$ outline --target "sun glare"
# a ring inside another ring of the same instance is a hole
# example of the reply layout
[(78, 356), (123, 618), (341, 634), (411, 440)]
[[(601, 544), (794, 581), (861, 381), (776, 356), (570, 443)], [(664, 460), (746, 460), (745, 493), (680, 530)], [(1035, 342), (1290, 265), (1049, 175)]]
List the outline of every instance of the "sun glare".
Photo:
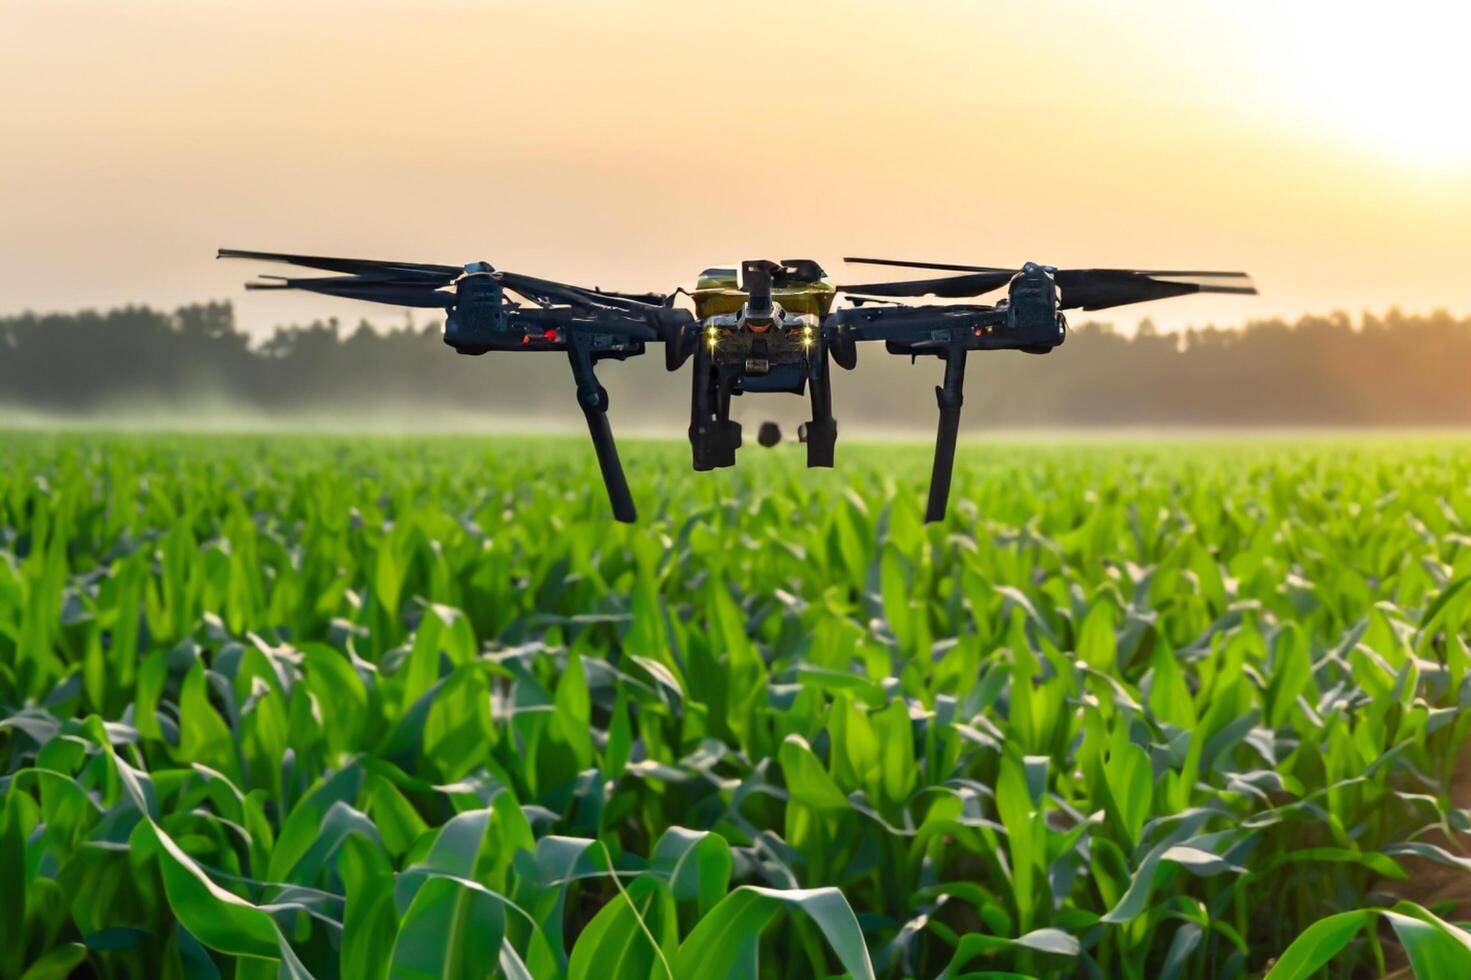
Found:
[(1465, 57), (1466, 39), (1471, 33), (1471, 4), (1433, 0), (1410, 0), (1393, 5), (1312, 0), (1276, 5), (1263, 26), (1280, 47), (1272, 61), (1282, 76), (1286, 98), (1310, 119), (1326, 125), (1361, 146), (1427, 166), (1460, 168), (1471, 164), (1471, 76)]

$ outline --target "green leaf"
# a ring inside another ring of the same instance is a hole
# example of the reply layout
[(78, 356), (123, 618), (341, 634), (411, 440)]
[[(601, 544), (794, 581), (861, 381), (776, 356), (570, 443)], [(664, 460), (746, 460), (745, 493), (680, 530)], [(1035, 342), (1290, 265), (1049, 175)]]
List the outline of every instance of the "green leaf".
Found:
[(850, 810), (849, 800), (838, 787), (801, 735), (791, 734), (786, 737), (779, 751), (779, 758), (788, 791), (793, 799), (825, 812), (840, 813)]
[(203, 944), (217, 951), (240, 957), (282, 961), (282, 970), (294, 977), (309, 977), (267, 912), (215, 884), (179, 846), (151, 820), (146, 819), (137, 826), (133, 840), (144, 844), (157, 859), (170, 908), (183, 926)]
[(402, 918), (392, 952), (390, 971), (392, 976), (415, 980), (454, 980), (486, 970), (486, 964), (498, 961), (506, 924), (503, 903), (448, 878), (430, 877), (420, 884)]
[(374, 822), (388, 852), (396, 857), (403, 855), (428, 829), (428, 825), (410, 803), (388, 779), (375, 773), (368, 775), (364, 788), (365, 812)]
[(880, 577), (882, 601), (885, 616), (901, 648), (906, 651), (912, 649), (913, 633), (910, 609), (910, 588), (899, 550), (892, 544), (886, 544), (883, 548), (880, 560)]
[(1404, 902), (1396, 905), (1395, 910), (1381, 913), (1388, 919), (1408, 957), (1417, 979), (1461, 977), (1471, 976), (1471, 934), (1442, 920), (1426, 910), (1412, 903)]
[(379, 847), (366, 838), (355, 835), (344, 840), (337, 859), (346, 895), (340, 961), (342, 977), (357, 977), (363, 980), (381, 980), (387, 976), (398, 927), (398, 916), (394, 902), (394, 877), (391, 866)]
[(949, 978), (975, 958), (1003, 951), (1027, 950), (1075, 959), (1081, 952), (1081, 945), (1077, 939), (1068, 933), (1056, 928), (1042, 928), (1027, 933), (1015, 939), (972, 933), (962, 936), (955, 952), (940, 978)]
[(328, 744), (337, 752), (349, 752), (359, 746), (368, 723), (369, 696), (366, 686), (346, 655), (325, 644), (309, 643), (302, 647), (306, 685), (315, 698), (319, 709), (330, 713), (331, 723), (323, 727)]
[(673, 980), (669, 960), (676, 952), (678, 940), (674, 902), (668, 888), (656, 878), (640, 877), (618, 892), (591, 920), (579, 936), (570, 956), (567, 974), (568, 980), (599, 980), (606, 977), (639, 979)]
[(69, 943), (50, 951), (35, 961), (21, 976), (20, 980), (63, 980), (87, 958), (87, 947), (81, 943)]
[(327, 776), (311, 789), (295, 806), (283, 826), (270, 860), (267, 876), (271, 881), (290, 881), (293, 870), (318, 840), (323, 820), (334, 804), (355, 802), (362, 783), (362, 768), (355, 763)]
[(733, 866), (733, 859), (729, 843), (719, 834), (672, 827), (660, 837), (651, 854), (648, 872), (666, 877), (672, 897), (678, 902), (696, 900), (699, 914), (703, 916), (725, 896)]
[(1128, 726), (1126, 721), (1119, 721), (1110, 749), (1110, 757), (1104, 769), (1111, 798), (1116, 808), (1130, 847), (1137, 845), (1143, 825), (1151, 814), (1153, 804), (1154, 774), (1149, 756), (1143, 749), (1128, 740)]
[(6, 967), (6, 975), (16, 975), (23, 964), (27, 939), (25, 926), (28, 913), (28, 881), (30, 877), (26, 865), (26, 838), (35, 820), (25, 820), (22, 808), (34, 809), (34, 802), (13, 786), (5, 792), (4, 807), (0, 814), (0, 907), (6, 911), (0, 918), (0, 966)]
[(1081, 625), (1075, 653), (1079, 659), (1100, 672), (1113, 675), (1117, 670), (1117, 644), (1115, 636), (1115, 618), (1113, 606), (1107, 601), (1097, 601), (1090, 608)]
[(1151, 661), (1153, 677), (1148, 699), (1149, 707), (1155, 718), (1184, 730), (1190, 730), (1196, 723), (1197, 719), (1189, 688), (1185, 681), (1183, 673), (1172, 651), (1164, 643), (1156, 647)]
[(907, 704), (901, 699), (895, 699), (887, 708), (874, 714), (872, 720), (879, 747), (881, 760), (881, 798), (893, 813), (905, 803), (917, 785), (919, 775), (916, 763), (913, 727)]
[(1034, 917), (1036, 898), (1036, 880), (1041, 843), (1037, 829), (1031, 794), (1021, 761), (1011, 751), (1002, 756), (996, 792), (996, 805), (1007, 836), (1013, 894), (1020, 928), (1026, 929)]
[(774, 917), (786, 907), (802, 912), (817, 925), (841, 965), (856, 980), (874, 980), (874, 973), (857, 919), (840, 891), (836, 889), (782, 890), (744, 885), (727, 896), (696, 924), (679, 948), (674, 971), (676, 977), (697, 977), (724, 980), (756, 974), (747, 972), (754, 967), (759, 936)]
[(186, 675), (181, 689), (179, 701), (179, 722), (180, 738), (176, 753), (177, 758), (191, 762), (202, 762), (220, 771), (237, 783), (241, 781), (239, 750), (233, 734), (210, 703), (206, 691), (205, 663), (197, 659)]
[(1375, 915), (1372, 910), (1357, 910), (1328, 916), (1314, 923), (1291, 943), (1263, 980), (1307, 980), (1347, 946), (1365, 927), (1370, 925)]

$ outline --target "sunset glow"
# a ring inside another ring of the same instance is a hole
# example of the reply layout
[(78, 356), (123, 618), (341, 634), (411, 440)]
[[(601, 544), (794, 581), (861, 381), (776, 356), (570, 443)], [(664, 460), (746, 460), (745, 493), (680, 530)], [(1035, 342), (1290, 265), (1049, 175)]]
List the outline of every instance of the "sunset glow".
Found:
[(1471, 279), (1443, 271), (1471, 267), (1471, 131), (1465, 110), (1464, 5), (1418, 2), (1402, 5), (1130, 2), (1106, 5), (1003, 2), (692, 5), (672, 2), (414, 3), (386, 0), (305, 5), (156, 2), (47, 3), (25, 0), (0, 6), (0, 76), (7, 146), (0, 158), (0, 310), (230, 298), (252, 330), (318, 315), (393, 317), (339, 302), (240, 292), (241, 271), (212, 261), (218, 245), (497, 265), (622, 288), (665, 288), (730, 255), (812, 256), (839, 273), (842, 254), (884, 254), (959, 262), (1249, 269), (1262, 290), (1258, 298), (1195, 297), (1118, 316), (1125, 326), (1146, 313), (1164, 327), (1346, 309), (1471, 310)]

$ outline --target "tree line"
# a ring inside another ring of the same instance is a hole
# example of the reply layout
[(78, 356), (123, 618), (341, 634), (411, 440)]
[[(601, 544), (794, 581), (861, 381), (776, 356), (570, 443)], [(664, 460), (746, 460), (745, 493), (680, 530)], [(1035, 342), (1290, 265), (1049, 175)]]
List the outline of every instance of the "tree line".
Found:
[[(86, 418), (135, 405), (178, 412), (181, 424), (208, 405), (283, 417), (315, 411), (423, 413), (415, 422), (433, 427), (436, 412), (545, 424), (580, 422), (567, 363), (561, 356), (458, 356), (441, 342), (439, 323), (376, 327), (365, 321), (348, 330), (336, 320), (281, 327), (259, 344), (239, 328), (229, 303), (187, 305), (170, 313), (138, 305), (104, 311), (16, 315), (0, 318), (0, 407)], [(1007, 352), (972, 358), (965, 394), (966, 417), (994, 426), (1325, 425), (1463, 426), (1471, 423), (1471, 321), (1440, 312), (1422, 315), (1394, 311), (1353, 320), (1345, 313), (1162, 333), (1145, 320), (1132, 335), (1092, 321), (1074, 326), (1063, 346), (1046, 357)], [(835, 411), (850, 430), (933, 427), (933, 387), (941, 378), (939, 362), (923, 358), (915, 366), (874, 346), (860, 350), (857, 372), (835, 371)], [(682, 434), (688, 415), (688, 381), (665, 378), (661, 355), (600, 367), (617, 418)], [(761, 417), (762, 403), (754, 403), (749, 418)]]

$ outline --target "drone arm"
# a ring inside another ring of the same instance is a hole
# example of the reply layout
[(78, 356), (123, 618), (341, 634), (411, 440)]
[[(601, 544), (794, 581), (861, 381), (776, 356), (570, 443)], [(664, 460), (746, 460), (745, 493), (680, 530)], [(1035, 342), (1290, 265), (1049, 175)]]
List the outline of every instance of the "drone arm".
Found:
[(574, 331), (567, 338), (568, 357), (577, 386), (577, 399), (586, 419), (615, 519), (625, 523), (633, 523), (637, 518), (636, 509), (619, 458), (607, 416), (608, 398), (606, 391), (595, 378), (593, 352), (580, 334)]
[(829, 316), (825, 331), (829, 336), (849, 342), (862, 341), (884, 341), (899, 344), (914, 344), (940, 340), (946, 345), (954, 332), (970, 332), (967, 347), (975, 349), (991, 346), (984, 328), (1005, 324), (1006, 313), (990, 306), (964, 305), (907, 307), (903, 306), (865, 307), (839, 310)]
[(885, 341), (890, 353), (905, 355), (942, 354), (957, 344), (968, 350), (1020, 350), (1035, 353), (1043, 353), (1062, 343), (1065, 335), (1063, 318), (1051, 309), (1040, 323), (1036, 317), (1017, 317), (1017, 311), (1006, 306), (952, 305), (844, 309), (830, 315), (824, 326), (825, 337), (834, 349), (851, 348), (859, 341)]

